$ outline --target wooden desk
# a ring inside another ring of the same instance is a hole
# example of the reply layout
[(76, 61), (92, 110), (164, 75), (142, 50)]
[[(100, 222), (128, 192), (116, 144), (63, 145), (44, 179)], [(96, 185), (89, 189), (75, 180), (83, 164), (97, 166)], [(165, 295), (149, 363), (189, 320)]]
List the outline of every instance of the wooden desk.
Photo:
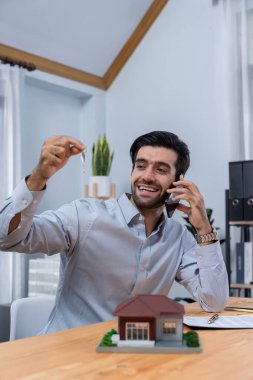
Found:
[[(191, 380), (195, 379), (204, 380), (226, 380), (253, 379), (253, 330), (198, 330), (202, 344), (203, 353), (192, 354), (103, 354), (94, 352), (103, 334), (113, 327), (117, 329), (117, 321), (114, 320), (36, 337), (28, 338), (0, 344), (0, 380), (24, 379), (29, 380), (89, 379), (118, 380), (126, 379), (143, 380), (161, 379), (172, 380)], [(188, 315), (210, 315), (205, 313), (195, 304), (188, 304), (185, 308)], [(239, 312), (223, 312), (232, 315), (239, 314)], [(238, 298), (230, 298), (232, 302)], [(246, 297), (244, 301), (250, 301)]]

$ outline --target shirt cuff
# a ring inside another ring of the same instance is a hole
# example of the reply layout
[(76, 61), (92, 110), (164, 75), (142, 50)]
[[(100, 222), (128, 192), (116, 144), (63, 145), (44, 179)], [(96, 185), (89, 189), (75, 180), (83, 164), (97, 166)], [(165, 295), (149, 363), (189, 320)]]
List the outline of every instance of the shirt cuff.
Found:
[(203, 268), (216, 266), (223, 260), (222, 256), (221, 247), (219, 242), (217, 242), (207, 245), (200, 246), (198, 245), (196, 249), (196, 255), (197, 261), (199, 268)]
[(27, 186), (25, 179), (23, 179), (14, 190), (12, 195), (13, 209), (12, 209), (14, 214), (21, 212), (25, 213), (28, 216), (33, 215), (35, 212), (45, 192), (45, 190), (37, 191), (30, 191)]

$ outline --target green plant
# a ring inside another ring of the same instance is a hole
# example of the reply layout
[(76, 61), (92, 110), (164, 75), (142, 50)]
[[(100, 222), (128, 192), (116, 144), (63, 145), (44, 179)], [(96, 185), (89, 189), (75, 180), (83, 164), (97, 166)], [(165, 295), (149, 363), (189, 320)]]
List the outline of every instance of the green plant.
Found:
[(198, 334), (194, 331), (191, 330), (183, 334), (183, 339), (188, 347), (198, 347), (200, 346)]
[(114, 343), (113, 344), (111, 337), (113, 336), (111, 335), (117, 334), (117, 331), (114, 329), (112, 329), (104, 335), (101, 341), (100, 346), (105, 347), (115, 347), (118, 345)]
[[(206, 211), (208, 219), (209, 222), (211, 226), (217, 230), (221, 229), (219, 227), (215, 227), (213, 226), (214, 220), (212, 216), (213, 212), (213, 210), (209, 208), (207, 208)], [(194, 237), (196, 233), (195, 227), (194, 229), (193, 225), (190, 222), (188, 217), (183, 217), (186, 222), (186, 228), (191, 232)], [(225, 241), (225, 239), (220, 239), (220, 244), (224, 243)]]
[(109, 145), (105, 133), (103, 136), (99, 136), (98, 140), (96, 144), (94, 142), (92, 149), (92, 175), (95, 176), (108, 176), (110, 172), (112, 162), (113, 158), (113, 153), (111, 153)]

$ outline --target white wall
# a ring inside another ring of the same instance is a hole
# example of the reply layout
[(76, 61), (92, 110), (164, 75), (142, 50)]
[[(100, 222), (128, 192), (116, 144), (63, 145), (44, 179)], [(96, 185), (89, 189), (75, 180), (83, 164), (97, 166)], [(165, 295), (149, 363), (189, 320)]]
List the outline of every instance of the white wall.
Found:
[[(212, 7), (212, 0), (171, 0), (165, 8), (142, 42), (107, 93), (106, 102), (106, 124), (109, 141), (115, 148), (115, 158), (112, 169), (111, 176), (116, 181), (118, 193), (129, 189), (129, 182), (131, 166), (129, 155), (129, 148), (134, 138), (143, 133), (158, 129), (171, 131), (179, 135), (189, 146), (191, 153), (191, 166), (186, 177), (196, 182), (206, 200), (206, 206), (214, 209), (215, 225), (222, 227), (222, 233), (224, 237), (225, 212), (224, 191), (228, 186), (228, 137), (227, 104), (225, 86), (224, 65), (222, 53), (223, 49), (223, 42), (220, 24), (222, 13), (220, 7)], [(181, 293), (178, 289), (175, 296)]]
[[(28, 75), (46, 82), (46, 88), (38, 87), (35, 82), (27, 82), (25, 90), (29, 100), (25, 105), (23, 130), (24, 136), (24, 150), (29, 151), (29, 158), (24, 158), (24, 175), (31, 169), (38, 159), (39, 146), (46, 135), (57, 133), (71, 133), (82, 138), (90, 149), (98, 134), (106, 130), (110, 144), (116, 150), (111, 173), (112, 180), (117, 183), (117, 195), (129, 189), (131, 166), (129, 155), (129, 148), (134, 138), (143, 133), (157, 129), (172, 131), (188, 143), (191, 153), (192, 164), (186, 177), (196, 182), (205, 198), (206, 206), (214, 209), (215, 224), (224, 230), (224, 191), (228, 186), (228, 150), (229, 111), (227, 106), (225, 65), (223, 59), (223, 42), (220, 22), (222, 15), (219, 7), (213, 7), (211, 0), (171, 0), (160, 15), (109, 90), (105, 92), (67, 80), (38, 72)], [(66, 200), (82, 195), (81, 185), (77, 163), (74, 163), (61, 173), (58, 178), (52, 179), (52, 197), (46, 197), (51, 200), (45, 207), (62, 203), (62, 199), (57, 199), (57, 189), (62, 189)], [(55, 112), (57, 123), (47, 119), (43, 112), (43, 106), (52, 113), (57, 104), (68, 105), (62, 115)], [(38, 110), (43, 120), (34, 115), (35, 98), (46, 103)], [(86, 182), (91, 170), (89, 150), (87, 156), (87, 172), (84, 179)], [(69, 127), (61, 129), (59, 125), (61, 119), (66, 121), (70, 117)], [(44, 93), (51, 88), (56, 98), (52, 94), (47, 98)], [(71, 189), (71, 181), (78, 183), (77, 187)], [(68, 89), (73, 91), (59, 92), (59, 88)], [(175, 295), (180, 295), (181, 291), (177, 289)]]
[[(23, 129), (24, 174), (30, 171), (37, 160), (41, 143), (46, 136), (56, 133), (76, 133), (83, 139), (90, 149), (98, 134), (107, 131), (110, 143), (116, 152), (112, 168), (111, 177), (117, 184), (117, 193), (128, 190), (131, 168), (129, 148), (134, 138), (143, 133), (156, 129), (162, 129), (174, 132), (187, 142), (191, 151), (192, 164), (187, 176), (198, 184), (206, 200), (206, 206), (213, 208), (216, 225), (224, 227), (224, 190), (228, 185), (227, 161), (228, 153), (228, 129), (226, 99), (224, 88), (224, 66), (222, 54), (222, 43), (220, 23), (220, 12), (218, 7), (212, 7), (212, 0), (170, 0), (160, 15), (109, 90), (105, 92), (82, 84), (37, 71), (26, 75), (32, 80), (25, 81), (25, 97), (22, 131)], [(85, 182), (91, 172), (90, 155), (88, 149)], [(54, 113), (56, 120), (47, 120), (46, 112), (42, 113), (45, 105), (50, 114)], [(55, 104), (62, 105), (63, 113), (54, 111)], [(61, 128), (60, 123), (61, 118), (70, 126)], [(67, 123), (67, 118), (72, 113), (72, 120)], [(38, 110), (43, 117), (35, 115)], [(47, 98), (46, 93), (54, 93)], [(69, 109), (64, 110), (64, 103)]]
[(88, 178), (91, 173), (91, 150), (93, 142), (97, 139), (98, 134), (103, 133), (105, 129), (105, 92), (82, 84), (37, 71), (31, 74), (26, 74), (23, 87), (22, 124), (21, 122), (22, 134), (22, 175), (25, 176), (36, 166), (39, 159), (41, 148), (44, 140), (51, 135), (72, 135), (82, 140), (87, 145), (87, 158), (85, 174), (83, 174), (80, 156), (76, 156), (71, 158), (66, 166), (51, 179), (48, 183), (47, 195), (43, 199), (39, 211), (47, 209), (55, 209), (65, 203), (81, 197), (85, 194), (83, 190), (84, 184), (88, 182)]
[(179, 135), (189, 146), (191, 153), (191, 167), (188, 172), (187, 178), (191, 179), (197, 183), (206, 200), (206, 206), (214, 209), (215, 223), (220, 226), (224, 226), (224, 190), (228, 185), (227, 160), (227, 127), (224, 123), (222, 103), (226, 106), (223, 98), (221, 69), (222, 63), (216, 53), (220, 43), (217, 29), (220, 15), (217, 7), (212, 7), (212, 0), (178, 0), (169, 2), (153, 26), (107, 93), (106, 102), (106, 121), (108, 137), (111, 143), (115, 148), (115, 159), (113, 164), (111, 176), (116, 180), (119, 193), (129, 188), (130, 166), (129, 148), (134, 138), (143, 133), (158, 129), (171, 131)]

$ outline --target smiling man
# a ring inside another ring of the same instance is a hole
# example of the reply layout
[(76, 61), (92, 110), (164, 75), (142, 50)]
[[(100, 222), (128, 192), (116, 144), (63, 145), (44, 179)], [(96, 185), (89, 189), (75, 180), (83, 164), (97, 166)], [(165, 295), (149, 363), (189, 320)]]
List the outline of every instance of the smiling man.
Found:
[[(50, 332), (105, 320), (111, 319), (114, 308), (122, 301), (138, 294), (168, 294), (175, 279), (184, 286), (206, 311), (221, 311), (228, 301), (228, 279), (217, 235), (208, 222), (203, 197), (194, 183), (183, 179), (190, 163), (188, 146), (173, 133), (162, 131), (154, 131), (137, 138), (132, 145), (130, 151), (133, 165), (131, 180), (132, 194), (125, 193), (120, 198), (104, 201), (96, 199), (79, 199), (54, 211), (48, 211), (35, 216), (37, 205), (45, 192), (48, 179), (64, 166), (72, 155), (80, 154), (86, 148), (79, 140), (68, 136), (54, 136), (47, 139), (43, 146), (39, 163), (28, 177), (22, 181), (7, 200), (0, 211), (0, 249), (4, 251), (14, 251), (28, 253), (43, 252), (48, 255), (61, 253), (60, 281), (58, 287), (55, 307), (43, 332)], [(173, 194), (172, 202), (186, 201), (187, 205), (179, 204), (178, 209), (187, 214), (197, 233), (196, 240), (182, 224), (167, 217), (164, 206), (169, 194)]]
[(143, 146), (139, 150), (135, 159), (132, 175), (132, 197), (135, 203), (138, 208), (144, 208), (152, 209), (157, 207), (163, 205), (167, 196), (167, 190), (175, 180), (176, 176), (176, 170), (177, 154), (174, 150), (161, 147)]

